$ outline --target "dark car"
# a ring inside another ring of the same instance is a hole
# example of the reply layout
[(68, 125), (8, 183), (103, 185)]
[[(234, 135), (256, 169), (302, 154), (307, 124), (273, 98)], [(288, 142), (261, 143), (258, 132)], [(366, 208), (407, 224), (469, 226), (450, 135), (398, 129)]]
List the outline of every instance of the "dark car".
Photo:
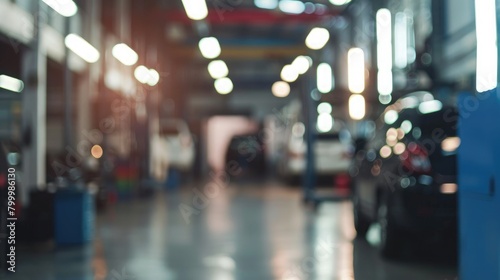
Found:
[(262, 175), (266, 173), (265, 154), (265, 147), (261, 137), (257, 134), (251, 134), (247, 135), (239, 135), (232, 138), (226, 150), (225, 161), (226, 165), (235, 164), (240, 168), (241, 172), (237, 177), (244, 177), (254, 175)]
[(350, 172), (353, 179), (353, 206), (355, 228), (359, 237), (364, 236), (372, 223), (378, 222), (380, 226), (380, 247), (382, 255), (386, 257), (396, 257), (400, 250), (400, 246), (406, 237), (412, 236), (421, 237), (438, 234), (452, 234), (456, 232), (457, 220), (457, 166), (456, 151), (460, 143), (456, 130), (458, 115), (456, 108), (444, 105), (441, 101), (435, 100), (430, 93), (419, 92), (403, 97), (386, 109), (380, 118), (375, 136), (364, 143), (364, 147), (358, 147)]

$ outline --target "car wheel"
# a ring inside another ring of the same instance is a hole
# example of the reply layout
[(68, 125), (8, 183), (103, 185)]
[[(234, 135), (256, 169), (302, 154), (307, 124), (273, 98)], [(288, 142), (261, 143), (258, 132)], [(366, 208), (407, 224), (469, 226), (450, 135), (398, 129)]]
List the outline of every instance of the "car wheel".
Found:
[(400, 252), (402, 234), (397, 228), (395, 224), (390, 204), (387, 198), (383, 198), (380, 202), (378, 208), (377, 215), (377, 219), (380, 226), (380, 252), (383, 257), (388, 258), (393, 258), (397, 257)]
[(352, 198), (353, 210), (354, 226), (357, 233), (356, 237), (359, 238), (364, 238), (370, 226), (370, 223), (366, 216), (362, 214), (360, 207), (359, 198), (355, 195), (354, 194)]

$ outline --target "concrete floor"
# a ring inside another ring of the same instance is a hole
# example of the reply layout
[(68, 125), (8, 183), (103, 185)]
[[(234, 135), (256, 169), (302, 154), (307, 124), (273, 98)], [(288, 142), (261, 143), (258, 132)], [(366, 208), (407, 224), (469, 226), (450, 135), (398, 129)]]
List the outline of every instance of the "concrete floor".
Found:
[(180, 202), (190, 205), (195, 194), (189, 192), (175, 195), (161, 194), (149, 199), (118, 204), (98, 217), (95, 242), (89, 246), (59, 249), (49, 253), (19, 253), (17, 272), (13, 275), (8, 275), (7, 279), (68, 280), (98, 279), (121, 280), (175, 279), (184, 280), (263, 280), (268, 279), (291, 280), (308, 279), (325, 280), (344, 279), (371, 280), (449, 280), (456, 279), (457, 272), (454, 265), (438, 264), (434, 261), (426, 261), (427, 257), (398, 262), (390, 262), (380, 259), (376, 248), (363, 240), (355, 240), (355, 232), (352, 226), (351, 206), (349, 202), (325, 203), (319, 207), (317, 214), (301, 205), (300, 190), (269, 183), (266, 187), (249, 185), (243, 186), (235, 185), (223, 190), (208, 200), (208, 206), (192, 217), (188, 225), (179, 210)]

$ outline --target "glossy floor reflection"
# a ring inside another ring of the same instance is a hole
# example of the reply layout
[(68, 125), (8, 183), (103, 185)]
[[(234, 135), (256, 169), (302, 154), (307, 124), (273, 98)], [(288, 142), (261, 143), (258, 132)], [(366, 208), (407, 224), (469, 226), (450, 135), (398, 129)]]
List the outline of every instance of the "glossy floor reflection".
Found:
[(305, 279), (328, 280), (367, 279), (443, 280), (456, 278), (456, 268), (448, 265), (435, 265), (425, 261), (389, 262), (380, 259), (377, 250), (365, 241), (353, 241), (355, 234), (352, 224), (350, 202), (323, 203), (316, 214), (302, 205), (299, 190), (273, 184), (263, 185), (231, 186), (208, 201), (208, 206), (193, 217), (188, 225), (179, 210), (180, 202), (191, 204), (193, 193), (172, 195), (160, 194), (150, 199), (118, 204), (99, 217), (95, 242), (84, 248), (71, 248), (59, 249), (51, 253), (21, 253), (16, 273), (12, 279), (68, 280), (98, 279), (121, 280), (175, 279), (184, 280), (257, 280), (265, 279), (294, 280)]

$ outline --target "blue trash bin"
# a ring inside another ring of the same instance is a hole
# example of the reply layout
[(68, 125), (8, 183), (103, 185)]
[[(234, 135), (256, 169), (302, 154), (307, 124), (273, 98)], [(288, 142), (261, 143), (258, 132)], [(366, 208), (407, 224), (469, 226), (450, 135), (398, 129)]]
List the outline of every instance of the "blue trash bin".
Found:
[(93, 198), (91, 194), (85, 191), (71, 190), (63, 190), (57, 192), (55, 198), (55, 205), (54, 209), (55, 213), (55, 240), (57, 245), (70, 245), (83, 244), (92, 241), (94, 230), (94, 218), (95, 214)]

